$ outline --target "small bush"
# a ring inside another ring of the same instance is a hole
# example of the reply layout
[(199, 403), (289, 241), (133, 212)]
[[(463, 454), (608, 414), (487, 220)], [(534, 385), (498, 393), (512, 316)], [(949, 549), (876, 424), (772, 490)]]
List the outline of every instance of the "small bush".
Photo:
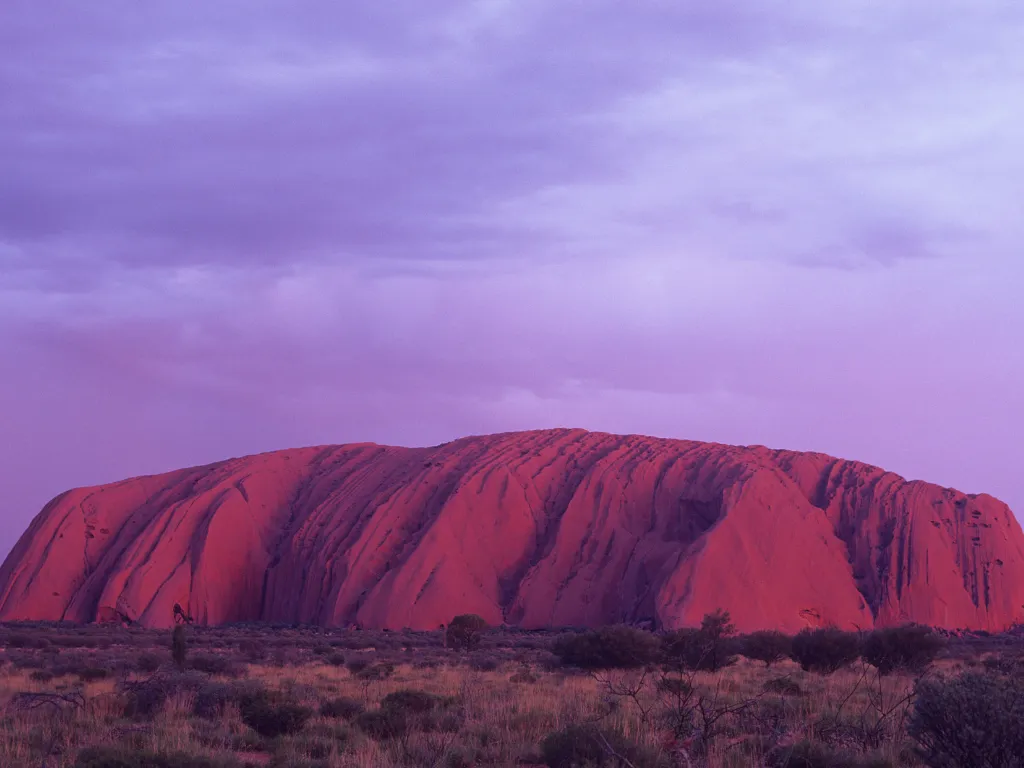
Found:
[(573, 635), (564, 635), (555, 641), (553, 651), (562, 664), (588, 670), (601, 669), (627, 669), (644, 667), (657, 660), (660, 650), (657, 638), (645, 631), (625, 626), (610, 626)]
[(717, 671), (736, 662), (734, 635), (735, 631), (728, 612), (717, 611), (704, 617), (700, 628), (679, 630), (664, 636), (663, 643), (665, 660), (672, 666), (694, 670)]
[(279, 701), (263, 690), (254, 690), (240, 697), (239, 706), (242, 721), (254, 731), (264, 737), (271, 738), (299, 733), (313, 713), (309, 708), (290, 701)]
[(175, 673), (170, 675), (157, 675), (152, 678), (130, 684), (124, 691), (124, 716), (131, 718), (152, 719), (171, 696), (181, 693), (196, 693), (208, 682), (202, 676)]
[(164, 754), (145, 751), (126, 750), (120, 747), (105, 746), (84, 749), (78, 755), (73, 768), (240, 768), (240, 762), (234, 758), (213, 758), (177, 753)]
[(531, 671), (528, 668), (519, 670), (512, 674), (509, 679), (510, 682), (520, 684), (529, 684), (536, 683), (539, 678)]
[(998, 656), (984, 659), (983, 664), (984, 668), (993, 674), (1011, 676), (1024, 676), (1024, 656), (1009, 654), (1002, 654)]
[(433, 694), (413, 689), (401, 689), (386, 695), (381, 702), (381, 708), (406, 714), (420, 714), (432, 711), (442, 705), (443, 699)]
[(251, 699), (262, 697), (266, 698), (270, 696), (269, 692), (260, 684), (255, 682), (229, 682), (209, 681), (202, 684), (194, 693), (193, 714), (199, 717), (214, 719), (222, 715), (227, 704), (232, 702), (240, 704)]
[(239, 642), (239, 649), (242, 655), (250, 662), (257, 662), (266, 658), (267, 653), (264, 644), (252, 639), (245, 639)]
[(453, 710), (454, 701), (421, 691), (410, 689), (401, 689), (385, 696), (378, 710), (363, 712), (357, 715), (354, 722), (362, 731), (375, 740), (397, 739), (412, 731), (432, 731), (457, 732), (462, 722), (461, 713)]
[(187, 660), (187, 668), (212, 675), (218, 675), (226, 677), (238, 677), (243, 673), (237, 663), (228, 656), (212, 653), (194, 654)]
[(357, 727), (374, 740), (381, 741), (398, 738), (404, 735), (408, 729), (408, 719), (398, 712), (380, 709), (376, 710), (363, 712), (356, 717), (354, 721)]
[(861, 640), (855, 633), (847, 632), (834, 628), (804, 629), (794, 637), (792, 643), (792, 652), (794, 660), (798, 662), (803, 670), (824, 674), (831, 674), (857, 660), (861, 653)]
[(344, 655), (336, 652), (327, 654), (325, 660), (327, 664), (337, 667), (344, 667), (346, 660)]
[(84, 667), (76, 671), (76, 675), (84, 682), (93, 682), (107, 678), (110, 674), (109, 670), (101, 667)]
[(541, 757), (543, 764), (549, 768), (618, 768), (627, 764), (639, 768), (658, 768), (663, 765), (655, 756), (642, 748), (636, 743), (613, 731), (600, 729), (593, 725), (571, 725), (545, 737), (541, 743)]
[(50, 647), (51, 643), (47, 638), (25, 634), (15, 633), (8, 636), (6, 642), (6, 646), (10, 648), (21, 649), (44, 649)]
[(751, 633), (739, 639), (739, 650), (742, 655), (749, 659), (763, 662), (768, 667), (790, 656), (792, 649), (792, 638), (781, 632), (770, 630), (764, 630)]
[(227, 703), (234, 698), (235, 691), (231, 685), (220, 682), (211, 682), (202, 686), (195, 694), (192, 711), (196, 716), (209, 719), (214, 719), (221, 716)]
[[(468, 747), (453, 747), (448, 749), (444, 759), (443, 768), (473, 768), (479, 764), (475, 750)], [(429, 764), (425, 759), (424, 764)], [(428, 756), (428, 760), (432, 757), (433, 756)]]
[(146, 652), (141, 654), (136, 658), (135, 665), (137, 670), (143, 673), (151, 674), (155, 672), (161, 667), (163, 660), (159, 654)]
[(693, 687), (690, 681), (682, 677), (673, 677), (665, 676), (658, 680), (656, 686), (658, 691), (669, 694), (674, 697), (687, 699), (693, 691)]
[(863, 658), (883, 675), (898, 671), (913, 672), (921, 672), (931, 664), (944, 646), (944, 641), (927, 627), (913, 625), (875, 630), (869, 633), (863, 642)]
[(390, 678), (393, 674), (395, 669), (395, 665), (387, 662), (383, 662), (363, 667), (356, 675), (357, 678), (364, 681), (382, 681)]
[(789, 696), (800, 696), (803, 692), (799, 684), (787, 677), (780, 677), (771, 679), (765, 682), (762, 689), (766, 692)]
[(359, 674), (370, 666), (371, 662), (365, 659), (352, 659), (347, 662), (346, 667), (349, 672), (353, 675), (357, 675)]
[(777, 748), (769, 752), (766, 758), (767, 768), (892, 768), (893, 764), (881, 757), (859, 757), (846, 752), (838, 752), (824, 745), (807, 741), (803, 741), (792, 745)]
[(273, 704), (269, 702), (257, 700), (244, 705), (241, 709), (242, 721), (260, 735), (271, 738), (283, 735), (296, 733), (302, 729), (313, 712), (308, 708), (294, 703), (283, 703)]
[(7, 652), (7, 659), (15, 668), (20, 670), (27, 669), (42, 669), (46, 667), (47, 661), (44, 657), (32, 653), (18, 652)]
[(917, 744), (920, 757), (930, 768), (972, 768), (976, 766), (995, 768), (1018, 768), (1024, 764), (1024, 680), (991, 676), (969, 672), (952, 679), (922, 680), (916, 686), (916, 700), (907, 731)]
[(497, 670), (500, 666), (499, 660), (493, 656), (485, 655), (475, 655), (469, 658), (469, 667), (475, 671), (489, 672)]
[(273, 665), (279, 667), (296, 666), (300, 664), (302, 660), (300, 653), (296, 649), (290, 648), (282, 647), (276, 649), (271, 656), (270, 660)]
[(321, 716), (334, 719), (351, 720), (355, 718), (365, 711), (365, 707), (359, 702), (353, 699), (345, 697), (338, 697), (322, 702), (319, 709)]
[(463, 614), (453, 618), (446, 630), (446, 642), (452, 649), (470, 651), (475, 649), (480, 643), (483, 634), (489, 627), (486, 621), (480, 616), (473, 614)]
[(277, 766), (281, 768), (331, 768), (329, 761), (335, 746), (340, 750), (344, 749), (344, 739), (339, 744), (335, 733), (316, 734), (307, 732), (294, 737), (290, 737), (280, 740), (275, 758), (271, 760), (270, 766)]

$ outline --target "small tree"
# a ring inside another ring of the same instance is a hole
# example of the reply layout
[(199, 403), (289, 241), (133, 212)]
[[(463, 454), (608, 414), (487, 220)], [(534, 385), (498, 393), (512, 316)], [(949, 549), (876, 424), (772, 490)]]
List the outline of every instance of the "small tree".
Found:
[(717, 670), (735, 663), (736, 656), (732, 652), (734, 645), (732, 639), (736, 633), (736, 629), (728, 612), (720, 609), (703, 617), (700, 632), (710, 653), (709, 665), (712, 669)]
[(453, 618), (447, 628), (445, 637), (447, 646), (468, 651), (475, 649), (481, 641), (483, 632), (490, 627), (483, 618), (474, 614), (463, 614)]
[(792, 639), (792, 654), (803, 670), (827, 674), (833, 673), (857, 660), (861, 653), (861, 642), (857, 634), (840, 630), (836, 628), (804, 629)]
[(863, 658), (883, 675), (890, 674), (897, 671), (903, 671), (916, 673), (925, 670), (934, 660), (944, 645), (944, 641), (927, 627), (914, 625), (874, 630), (868, 634), (863, 645)]
[(789, 656), (792, 650), (792, 639), (782, 632), (771, 630), (756, 631), (739, 639), (740, 652), (749, 659), (764, 662), (767, 667)]
[(671, 633), (664, 638), (664, 653), (667, 661), (671, 665), (693, 670), (716, 671), (735, 663), (736, 657), (733, 652), (735, 628), (728, 612), (719, 610), (704, 616), (700, 629), (684, 629)]
[(184, 669), (187, 657), (187, 639), (184, 625), (178, 624), (173, 628), (171, 643), (172, 659), (179, 669)]

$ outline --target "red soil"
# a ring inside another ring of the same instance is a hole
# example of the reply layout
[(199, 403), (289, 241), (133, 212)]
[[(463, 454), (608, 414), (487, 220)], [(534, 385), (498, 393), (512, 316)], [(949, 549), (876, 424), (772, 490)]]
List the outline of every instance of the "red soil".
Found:
[(913, 621), (941, 627), (1000, 630), (1024, 619), (1024, 534), (1007, 506), (988, 496), (972, 496), (823, 455), (563, 430), (472, 437), (429, 449), (407, 449), (366, 444), (282, 451), (64, 493), (41, 511), (0, 569), (0, 619), (94, 620), (122, 615), (150, 626), (169, 626), (177, 602), (202, 623), (265, 621), (432, 629), (459, 613), (478, 613), (489, 621), (530, 627), (650, 621), (667, 628), (696, 624), (706, 612), (724, 607), (742, 631), (770, 627), (792, 632), (806, 626), (872, 627)]

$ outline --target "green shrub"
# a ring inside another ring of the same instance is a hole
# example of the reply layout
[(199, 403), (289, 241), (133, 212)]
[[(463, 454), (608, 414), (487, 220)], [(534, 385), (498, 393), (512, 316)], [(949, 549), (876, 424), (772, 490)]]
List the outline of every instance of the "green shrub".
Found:
[(694, 689), (690, 680), (682, 676), (665, 676), (658, 679), (656, 686), (657, 690), (663, 693), (669, 694), (676, 699), (684, 699), (690, 696)]
[(930, 768), (1019, 768), (1024, 765), (1024, 680), (968, 672), (952, 679), (927, 679), (919, 681), (915, 690), (917, 696), (907, 731), (917, 744), (920, 757)]
[(230, 684), (219, 682), (211, 682), (202, 686), (195, 694), (192, 711), (194, 715), (208, 719), (215, 719), (221, 716), (227, 704), (235, 698), (235, 691)]
[(530, 684), (538, 682), (538, 677), (528, 668), (516, 671), (512, 674), (509, 679), (510, 682), (520, 684)]
[(421, 714), (435, 710), (442, 705), (444, 699), (429, 693), (412, 689), (401, 689), (386, 695), (381, 702), (381, 709), (407, 714)]
[(232, 702), (240, 704), (258, 698), (270, 699), (271, 695), (262, 684), (253, 681), (231, 682), (209, 681), (203, 683), (194, 693), (193, 712), (196, 716), (209, 719), (215, 719), (222, 715), (227, 704)]
[(239, 642), (239, 649), (243, 656), (250, 662), (257, 662), (266, 658), (267, 653), (264, 644), (253, 639), (245, 639)]
[(984, 659), (983, 665), (985, 669), (993, 674), (1011, 676), (1024, 676), (1024, 655), (1012, 652), (1008, 653), (1004, 652), (997, 656)]
[(239, 706), (242, 721), (254, 731), (264, 737), (270, 738), (299, 733), (313, 713), (311, 709), (294, 702), (277, 700), (265, 692), (259, 691), (242, 697)]
[(831, 674), (857, 660), (861, 653), (861, 642), (857, 634), (833, 628), (812, 629), (804, 629), (794, 637), (792, 643), (792, 651), (793, 657), (805, 671), (811, 671), (823, 674)]
[(455, 701), (421, 691), (410, 689), (401, 689), (385, 696), (378, 710), (363, 712), (357, 715), (354, 722), (362, 731), (375, 740), (385, 740), (399, 738), (410, 732), (417, 731), (429, 732), (434, 731), (457, 732), (462, 722), (461, 713), (454, 709)]
[(500, 665), (499, 660), (493, 656), (487, 655), (475, 655), (469, 658), (468, 663), (470, 668), (477, 671), (489, 672), (497, 670)]
[(395, 668), (394, 664), (387, 662), (381, 662), (367, 666), (359, 671), (356, 676), (358, 679), (366, 681), (382, 681), (388, 679), (393, 675)]
[(727, 612), (717, 611), (704, 616), (700, 628), (691, 628), (679, 630), (668, 634), (662, 639), (664, 660), (672, 667), (694, 670), (716, 671), (735, 663), (735, 629)]
[(350, 673), (354, 675), (357, 675), (369, 667), (371, 663), (369, 660), (357, 658), (349, 660), (345, 666)]
[(156, 672), (162, 664), (163, 660), (159, 654), (146, 652), (139, 655), (136, 659), (135, 665), (138, 671), (149, 674)]
[[(275, 754), (267, 765), (267, 768), (331, 768), (331, 763), (327, 760), (299, 758), (287, 755)], [(247, 763), (246, 768), (252, 765)]]
[(862, 654), (865, 661), (878, 669), (881, 674), (890, 674), (897, 671), (914, 672), (921, 672), (931, 664), (944, 646), (944, 641), (928, 627), (912, 625), (874, 630), (867, 635), (863, 644)]
[(615, 731), (601, 729), (594, 725), (571, 725), (558, 731), (548, 734), (541, 743), (541, 759), (547, 768), (618, 768), (629, 765), (639, 768), (659, 768), (665, 764), (654, 755)]
[(766, 765), (770, 768), (893, 768), (893, 764), (882, 757), (860, 756), (844, 752), (838, 752), (825, 745), (808, 741), (802, 741), (793, 745), (778, 747), (770, 751), (766, 757)]
[(609, 626), (572, 635), (563, 635), (556, 640), (552, 649), (563, 665), (571, 666), (589, 670), (600, 669), (627, 669), (644, 667), (656, 661), (659, 656), (660, 648), (657, 638), (650, 633), (626, 626)]
[(480, 616), (473, 614), (465, 614), (454, 617), (446, 629), (446, 641), (448, 646), (457, 650), (473, 650), (479, 645), (483, 634), (489, 627), (486, 621)]
[(93, 682), (104, 679), (110, 676), (109, 669), (98, 667), (83, 667), (75, 673), (83, 682)]
[[(304, 733), (294, 737), (286, 737), (279, 740), (277, 753), (278, 763), (282, 768), (297, 768), (321, 764), (326, 768), (330, 768), (328, 761), (334, 750), (335, 739), (333, 734), (316, 735), (308, 733)], [(339, 749), (344, 749), (344, 742), (338, 744)], [(271, 765), (275, 764), (272, 760)]]
[(798, 696), (802, 694), (802, 690), (799, 684), (787, 677), (768, 679), (763, 686), (763, 690), (766, 692), (789, 696)]
[(329, 718), (348, 720), (352, 720), (366, 710), (363, 704), (356, 700), (345, 697), (338, 697), (322, 702), (320, 706), (320, 712), (321, 716)]
[(401, 712), (380, 709), (360, 713), (355, 719), (356, 726), (372, 739), (379, 741), (400, 738), (408, 731), (408, 720)]
[(782, 632), (771, 630), (764, 630), (751, 633), (740, 638), (738, 644), (739, 652), (748, 659), (764, 662), (766, 668), (790, 656), (792, 651), (792, 638)]
[(167, 754), (132, 750), (111, 746), (85, 748), (78, 755), (73, 768), (240, 768), (241, 764), (234, 757), (224, 757), (212, 758), (181, 753), (171, 753)]
[(187, 668), (202, 672), (207, 674), (228, 677), (240, 677), (243, 671), (234, 660), (227, 656), (214, 653), (205, 653), (203, 654), (193, 654), (187, 661)]
[(10, 648), (21, 649), (44, 649), (50, 647), (51, 643), (47, 638), (33, 635), (18, 633), (13, 633), (7, 637), (5, 645)]
[(152, 719), (171, 696), (180, 693), (194, 693), (200, 690), (207, 682), (202, 676), (191, 673), (176, 673), (168, 675), (158, 675), (148, 679), (129, 684), (124, 690), (124, 716), (131, 718)]

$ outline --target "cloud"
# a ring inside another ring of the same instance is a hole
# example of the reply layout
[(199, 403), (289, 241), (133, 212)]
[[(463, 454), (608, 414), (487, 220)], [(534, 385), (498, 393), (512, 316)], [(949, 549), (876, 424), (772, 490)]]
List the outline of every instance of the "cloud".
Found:
[[(294, 18), (275, 3), (224, 4), (208, 17), (181, 14), (166, 3), (143, 16), (124, 5), (73, 11), (58, 25), (19, 4), (0, 80), (17, 105), (0, 140), (10, 162), (0, 193), (0, 231), (40, 259), (59, 259), (69, 242), (91, 258), (124, 263), (289, 263), (294, 260), (551, 258), (682, 243), (730, 257), (808, 260), (808, 251), (863, 263), (943, 252), (939, 223), (979, 235), (1003, 214), (1020, 169), (1014, 93), (1022, 67), (1013, 34), (1024, 22), (1010, 5), (987, 4), (963, 13), (956, 28), (935, 25), (933, 5), (913, 4), (900, 13), (848, 2), (826, 12), (807, 2), (772, 11), (734, 3), (663, 3), (627, 12), (617, 3), (488, 3), (446, 4), (440, 14), (404, 4), (376, 11), (320, 8), (317, 24)], [(991, 176), (965, 208), (958, 188), (983, 171)], [(868, 253), (843, 253), (850, 240), (862, 242)], [(757, 213), (736, 227), (738, 210)], [(880, 242), (873, 233), (904, 230)]]
[(1017, 289), (1024, 277), (1017, 192), (1024, 174), (1022, 8), (1014, 2), (811, 3), (657, 2), (628, 7), (612, 0), (339, 4), (222, 1), (199, 12), (170, 3), (67, 4), (59, 10), (17, 0), (0, 11), (0, 157), (0, 353), (13, 371), (0, 381), (0, 410), (14, 414), (2, 462), (12, 467), (11, 518), (20, 520), (64, 486), (291, 444), (360, 439), (430, 443), (470, 432), (560, 424), (826, 450), (1024, 502), (1010, 469), (1016, 443), (1007, 426), (1024, 417)]

